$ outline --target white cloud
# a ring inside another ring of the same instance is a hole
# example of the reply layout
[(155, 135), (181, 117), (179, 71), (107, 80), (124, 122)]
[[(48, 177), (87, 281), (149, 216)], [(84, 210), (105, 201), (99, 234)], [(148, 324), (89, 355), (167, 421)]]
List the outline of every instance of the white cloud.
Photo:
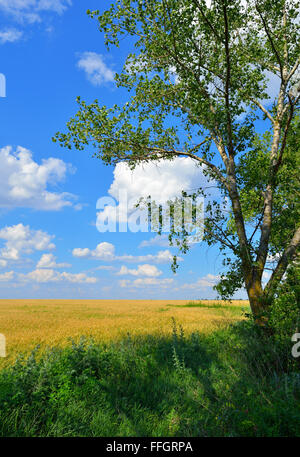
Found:
[(105, 63), (102, 56), (94, 52), (84, 52), (81, 56), (80, 60), (78, 61), (77, 66), (81, 69), (85, 71), (87, 78), (90, 82), (96, 86), (99, 86), (105, 83), (114, 81), (114, 73)]
[(114, 269), (114, 267), (105, 265), (100, 265), (102, 266), (99, 266), (93, 269), (96, 270), (110, 271)]
[(0, 30), (0, 43), (3, 44), (7, 42), (13, 42), (17, 41), (22, 37), (23, 33), (23, 32), (14, 28), (5, 28), (7, 29)]
[(13, 279), (14, 275), (14, 272), (12, 271), (8, 272), (7, 272), (3, 274), (0, 274), (0, 282), (8, 282)]
[(25, 282), (32, 281), (39, 283), (58, 282), (66, 281), (73, 283), (95, 283), (99, 280), (95, 277), (88, 277), (85, 273), (81, 273), (75, 274), (64, 272), (60, 273), (52, 269), (38, 269), (26, 274), (20, 274), (19, 277), (20, 280)]
[(216, 275), (208, 274), (205, 276), (200, 278), (194, 283), (187, 283), (180, 286), (180, 289), (203, 289), (210, 288), (217, 284), (220, 279), (220, 276)]
[[(99, 260), (110, 261), (120, 261), (137, 263), (142, 262), (168, 263), (173, 261), (173, 256), (169, 250), (162, 250), (155, 254), (150, 254), (142, 256), (125, 255), (117, 256), (115, 253), (115, 247), (112, 243), (102, 242), (104, 243), (99, 243), (95, 249), (91, 250), (87, 248), (77, 248), (73, 249), (72, 253), (74, 257), (81, 258), (91, 258)], [(182, 258), (178, 257), (176, 261), (182, 261)]]
[(26, 280), (26, 279), (41, 283), (50, 282), (54, 282), (59, 280), (59, 273), (51, 269), (38, 269), (26, 274), (20, 274), (19, 277), (22, 280)]
[[(142, 256), (125, 255), (116, 257), (116, 260), (131, 262), (146, 262), (144, 261), (152, 262), (160, 264), (167, 263), (169, 263), (173, 261), (173, 257), (172, 253), (168, 250), (162, 250), (164, 251), (160, 251), (156, 254), (150, 254)], [(182, 257), (177, 257), (177, 261), (183, 261)]]
[(71, 267), (71, 265), (67, 263), (63, 263), (57, 264), (56, 261), (56, 257), (51, 253), (45, 253), (47, 254), (43, 254), (41, 258), (37, 264), (37, 269), (42, 268), (66, 268)]
[(59, 14), (62, 14), (68, 7), (72, 5), (72, 0), (39, 0), (37, 3), (37, 9), (40, 11), (53, 11)]
[(89, 250), (91, 249), (85, 248), (76, 248), (74, 249), (73, 249), (72, 253), (74, 257), (82, 258), (86, 258), (90, 256), (92, 251)]
[(51, 192), (47, 190), (48, 185), (55, 184), (64, 180), (67, 172), (70, 167), (60, 159), (54, 158), (43, 159), (40, 165), (32, 159), (32, 153), (28, 150), (22, 147), (18, 146), (14, 153), (10, 145), (0, 149), (0, 160), (1, 164), (0, 175), (0, 207), (5, 207), (9, 208), (16, 207), (24, 207), (43, 210), (59, 210), (66, 206), (71, 206), (72, 204), (69, 200), (75, 197), (72, 194)]
[(10, 15), (15, 19), (19, 21), (25, 21), (31, 23), (39, 22), (42, 20), (41, 13), (46, 12), (52, 12), (62, 14), (68, 7), (72, 5), (72, 0), (0, 0), (0, 10)]
[(170, 278), (159, 279), (155, 278), (140, 278), (133, 281), (129, 280), (120, 280), (119, 283), (120, 287), (125, 288), (137, 288), (144, 287), (159, 286), (159, 288), (166, 288), (174, 283), (174, 279)]
[(115, 246), (110, 243), (106, 242), (102, 242), (97, 245), (95, 249), (92, 253), (93, 256), (99, 259), (105, 260), (106, 259), (110, 259), (114, 256)]
[(95, 277), (88, 277), (85, 273), (71, 274), (73, 273), (62, 272), (61, 275), (62, 279), (65, 279), (70, 282), (75, 283), (95, 283), (99, 280)]
[(25, 226), (21, 223), (13, 226), (6, 226), (0, 230), (0, 239), (6, 240), (4, 247), (0, 251), (0, 258), (7, 260), (13, 260), (15, 261), (20, 259), (22, 254), (30, 254), (35, 251), (54, 249), (55, 245), (51, 241), (54, 237), (40, 230), (32, 230), (29, 226)]
[(164, 247), (169, 247), (170, 243), (167, 235), (157, 235), (147, 240), (145, 240), (141, 242), (139, 246), (140, 248), (145, 247), (159, 246)]
[[(117, 218), (119, 222), (127, 221), (127, 216), (135, 210), (138, 220), (138, 214), (145, 217), (145, 210), (141, 209), (137, 210), (135, 206), (140, 199), (149, 197), (157, 204), (165, 204), (169, 201), (181, 196), (183, 191), (192, 192), (202, 186), (215, 193), (214, 182), (203, 175), (203, 167), (197, 165), (192, 159), (179, 157), (172, 160), (161, 160), (154, 163), (147, 163), (139, 165), (132, 171), (127, 164), (123, 162), (117, 164), (114, 170), (114, 180), (107, 192), (120, 203), (117, 207), (107, 204), (104, 209), (98, 212), (96, 225), (101, 227), (105, 220), (111, 221)], [(119, 201), (125, 199), (125, 195), (127, 200), (127, 204)]]
[(162, 271), (158, 269), (155, 265), (145, 264), (141, 265), (139, 265), (137, 269), (129, 269), (125, 266), (122, 266), (120, 270), (117, 274), (120, 275), (128, 275), (139, 276), (156, 277), (161, 275)]
[(197, 188), (202, 185), (207, 185), (207, 179), (203, 174), (202, 167), (197, 166), (193, 159), (179, 157), (172, 160), (161, 160), (154, 163), (147, 163), (138, 165), (134, 170), (130, 170), (129, 166), (124, 162), (117, 164), (114, 170), (114, 180), (108, 192), (112, 196), (117, 200), (119, 195), (119, 190), (127, 189), (128, 199), (137, 202), (140, 197), (146, 197), (150, 196), (157, 204), (162, 204), (176, 197), (180, 197), (183, 190), (188, 191)]
[(73, 249), (73, 253), (72, 251), (74, 257), (85, 258), (95, 258), (101, 260), (114, 260), (115, 258), (115, 248), (113, 244), (106, 242), (101, 242), (103, 243), (100, 243), (96, 246), (95, 250), (91, 250), (87, 248), (77, 248)]
[(2, 259), (0, 259), (0, 267), (3, 268), (7, 266), (7, 261)]

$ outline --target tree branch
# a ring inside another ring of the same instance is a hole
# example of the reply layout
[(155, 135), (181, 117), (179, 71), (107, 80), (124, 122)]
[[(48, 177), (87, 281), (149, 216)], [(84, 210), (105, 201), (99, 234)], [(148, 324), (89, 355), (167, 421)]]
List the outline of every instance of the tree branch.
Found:
[[(209, 221), (210, 222), (219, 230), (219, 231), (222, 236), (221, 237), (219, 236), (214, 232), (213, 231), (213, 236), (222, 244), (230, 249), (231, 249), (235, 254), (237, 250), (237, 246), (233, 244), (226, 234), (224, 232), (220, 226), (215, 223), (211, 218)], [(208, 230), (208, 228), (206, 224), (205, 226), (205, 230)]]
[[(129, 148), (132, 147), (142, 150), (146, 150), (150, 153), (152, 152), (157, 154), (161, 154), (160, 159), (166, 158), (166, 157), (171, 155), (188, 157), (206, 166), (212, 170), (217, 176), (217, 178), (223, 185), (227, 187), (228, 183), (218, 167), (205, 159), (196, 155), (192, 151), (196, 149), (201, 147), (205, 142), (209, 141), (210, 137), (207, 138), (200, 143), (194, 147), (187, 151), (183, 151), (172, 149), (166, 149), (153, 146), (148, 146), (131, 141), (124, 138), (106, 137), (94, 137), (96, 141), (110, 140), (116, 142), (126, 143)], [(140, 160), (140, 161), (151, 160), (151, 155), (138, 155), (134, 154), (134, 156), (130, 155), (116, 157), (117, 160), (122, 161), (129, 161), (133, 159)]]
[(215, 28), (211, 22), (207, 17), (204, 12), (203, 9), (199, 3), (199, 1), (197, 0), (192, 0), (194, 4), (195, 5), (196, 5), (206, 23), (212, 31), (213, 33), (220, 42), (222, 42), (223, 41), (219, 35)]
[(300, 59), (299, 57), (296, 61), (295, 65), (294, 66), (290, 71), (288, 75), (287, 74), (286, 82), (288, 82), (294, 74), (298, 68), (300, 64)]
[(280, 68), (280, 72), (282, 81), (284, 80), (283, 70), (283, 66), (280, 57), (276, 48), (267, 24), (258, 6), (257, 2), (255, 2), (256, 9), (262, 21), (264, 28), (265, 31), (267, 35), (272, 48), (274, 54), (276, 58)]
[(251, 98), (250, 99), (251, 101), (261, 109), (261, 110), (267, 117), (272, 123), (273, 124), (276, 122), (270, 113), (258, 100)]
[[(208, 93), (201, 83), (199, 75), (184, 62), (179, 58), (179, 54), (177, 49), (176, 40), (174, 34), (174, 26), (172, 29), (172, 36), (173, 46), (174, 52), (170, 51), (170, 47), (164, 46), (163, 48), (168, 55), (173, 59), (174, 59), (178, 66), (182, 68), (189, 73), (191, 73), (195, 79), (201, 93), (208, 101), (210, 112), (215, 116), (216, 113), (209, 94)], [(220, 133), (218, 124), (215, 119), (214, 129), (218, 135), (214, 135), (214, 132), (210, 129), (211, 136), (216, 144), (217, 148), (226, 167), (228, 170), (228, 159), (222, 140), (222, 136)], [(171, 14), (167, 7), (168, 12), (170, 21), (172, 22)]]
[(288, 131), (293, 117), (294, 110), (294, 106), (295, 105), (291, 104), (290, 113), (285, 127), (282, 141), (280, 150), (279, 152), (277, 161), (274, 167), (273, 172), (274, 176), (276, 175), (281, 164), (283, 155), (285, 149)]
[(261, 218), (259, 218), (254, 230), (249, 240), (249, 244), (251, 244), (252, 240), (260, 225), (263, 219), (264, 211), (264, 209), (260, 217)]
[(272, 293), (278, 284), (281, 280), (285, 272), (287, 267), (292, 260), (296, 257), (300, 244), (300, 225), (296, 230), (290, 242), (284, 251), (272, 275), (265, 288), (265, 291), (268, 295)]

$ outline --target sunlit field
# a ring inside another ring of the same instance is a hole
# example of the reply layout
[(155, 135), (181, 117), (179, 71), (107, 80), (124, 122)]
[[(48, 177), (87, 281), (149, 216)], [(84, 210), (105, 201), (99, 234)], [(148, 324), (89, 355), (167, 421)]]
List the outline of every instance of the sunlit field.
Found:
[(184, 300), (60, 300), (0, 300), (0, 333), (5, 334), (7, 345), (7, 357), (0, 359), (0, 368), (13, 362), (20, 352), (27, 353), (39, 344), (43, 347), (57, 345), (67, 345), (70, 338), (76, 340), (82, 336), (92, 336), (97, 340), (106, 341), (119, 339), (128, 333), (132, 335), (149, 334), (170, 334), (172, 330), (172, 317), (184, 327), (186, 334), (197, 330), (206, 333), (244, 318), (244, 313), (249, 311), (248, 301), (234, 301), (230, 302), (214, 301), (189, 302)]
[[(8, 358), (1, 358), (0, 381), (0, 437), (75, 437), (148, 436), (152, 437), (271, 436), (299, 436), (300, 411), (299, 406), (300, 383), (295, 363), (291, 360), (289, 347), (288, 352), (273, 339), (267, 340), (262, 332), (244, 313), (250, 310), (246, 302), (133, 300), (96, 300), (92, 301), (66, 300), (1, 300), (0, 305), (0, 332), (6, 335)], [(21, 351), (29, 356), (12, 363)], [(39, 343), (41, 349), (31, 352)]]

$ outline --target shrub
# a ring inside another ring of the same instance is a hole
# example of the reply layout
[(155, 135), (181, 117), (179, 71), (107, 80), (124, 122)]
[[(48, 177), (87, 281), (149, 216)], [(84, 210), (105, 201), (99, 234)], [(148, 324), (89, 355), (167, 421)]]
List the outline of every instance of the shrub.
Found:
[(294, 264), (287, 270), (286, 278), (278, 288), (275, 298), (270, 308), (268, 315), (268, 325), (271, 330), (275, 342), (285, 358), (289, 358), (289, 356), (291, 345), (291, 338), (293, 334), (298, 332), (300, 327), (300, 268), (299, 264)]

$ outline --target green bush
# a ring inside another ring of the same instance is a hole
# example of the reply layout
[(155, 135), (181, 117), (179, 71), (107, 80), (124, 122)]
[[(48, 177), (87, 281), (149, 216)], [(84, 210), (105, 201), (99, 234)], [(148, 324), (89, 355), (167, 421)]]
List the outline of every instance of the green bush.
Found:
[(300, 269), (299, 264), (294, 264), (287, 270), (286, 278), (278, 288), (275, 298), (270, 308), (268, 315), (268, 325), (271, 330), (275, 342), (278, 346), (278, 349), (282, 351), (285, 357), (290, 353), (291, 342), (291, 338), (293, 334), (298, 332), (300, 328)]

